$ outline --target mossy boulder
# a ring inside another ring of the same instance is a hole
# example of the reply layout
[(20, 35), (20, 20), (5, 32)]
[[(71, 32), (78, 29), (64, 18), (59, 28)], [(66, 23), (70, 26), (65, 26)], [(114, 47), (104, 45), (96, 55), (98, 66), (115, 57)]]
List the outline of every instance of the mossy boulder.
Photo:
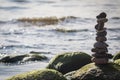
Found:
[(84, 66), (75, 72), (71, 74), (66, 74), (65, 77), (69, 80), (120, 80), (120, 65), (114, 63), (110, 63), (102, 65), (95, 65), (94, 63), (90, 63), (90, 64)]
[(83, 52), (65, 52), (67, 53), (60, 54), (51, 59), (47, 67), (47, 68), (52, 69), (58, 70), (60, 72), (64, 74), (71, 71), (76, 70), (85, 65), (91, 62), (91, 56)]
[(113, 60), (115, 60), (120, 59), (120, 52), (119, 52), (115, 54), (113, 58)]
[(40, 69), (42, 70), (38, 70), (25, 73), (14, 76), (6, 80), (66, 80), (66, 78), (59, 72), (55, 70), (47, 69)]
[(113, 62), (119, 65), (120, 65), (120, 59), (118, 59)]
[(5, 63), (15, 63), (20, 62), (33, 61), (37, 61), (46, 60), (48, 58), (42, 55), (36, 54), (24, 54), (22, 55), (10, 55), (4, 56), (4, 57), (0, 59), (0, 62)]

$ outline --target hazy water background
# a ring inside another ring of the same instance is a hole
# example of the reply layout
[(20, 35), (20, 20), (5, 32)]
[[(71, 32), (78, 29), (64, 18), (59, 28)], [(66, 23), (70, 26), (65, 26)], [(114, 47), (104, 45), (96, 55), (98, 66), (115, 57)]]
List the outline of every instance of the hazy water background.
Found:
[[(107, 29), (108, 33), (107, 36), (108, 40), (107, 42), (109, 45), (109, 53), (114, 54), (119, 51), (120, 51), (120, 0), (0, 0), (0, 57), (5, 56), (3, 55), (18, 54), (25, 54), (30, 52), (31, 51), (46, 52), (50, 52), (50, 54), (43, 54), (50, 58), (49, 59), (59, 53), (71, 51), (80, 51), (85, 52), (91, 55), (92, 54), (91, 49), (92, 48), (95, 41), (95, 31), (94, 26), (96, 23), (96, 15), (97, 15), (101, 12), (105, 12), (109, 15), (106, 17), (110, 20), (104, 25), (109, 29)], [(43, 68), (47, 65), (48, 61), (43, 61), (45, 62), (37, 62), (20, 65), (7, 65), (0, 63), (0, 80), (3, 80), (10, 76), (32, 70)], [(17, 22), (16, 19), (27, 17), (31, 18), (34, 17), (52, 17), (50, 16), (55, 16), (59, 18), (64, 17), (71, 16), (78, 17), (75, 19), (67, 19), (63, 22), (59, 22), (58, 24), (54, 25), (39, 26), (35, 25), (24, 25), (24, 23)], [(56, 27), (58, 29), (63, 29), (78, 30), (75, 32), (65, 32), (67, 33), (56, 31)]]

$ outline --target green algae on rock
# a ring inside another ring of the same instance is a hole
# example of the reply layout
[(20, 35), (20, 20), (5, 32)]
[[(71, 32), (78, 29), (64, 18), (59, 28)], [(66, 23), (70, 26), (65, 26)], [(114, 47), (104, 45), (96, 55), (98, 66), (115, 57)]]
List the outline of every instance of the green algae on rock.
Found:
[(14, 76), (6, 80), (66, 80), (66, 78), (59, 72), (55, 70), (49, 69), (40, 69), (42, 70), (38, 70), (25, 73)]
[(115, 54), (113, 58), (113, 60), (115, 60), (120, 59), (120, 52), (119, 52)]
[(68, 78), (68, 80), (119, 80), (120, 78), (120, 65), (114, 63), (110, 63), (102, 65), (96, 65), (93, 63), (89, 63), (91, 64), (88, 64), (84, 66), (75, 72), (74, 71), (74, 75), (72, 72), (72, 76), (71, 74), (69, 78), (69, 75), (66, 74), (66, 78)]
[(71, 71), (76, 70), (85, 65), (91, 62), (91, 56), (83, 52), (65, 52), (67, 53), (60, 54), (51, 59), (47, 67), (47, 68), (52, 69), (54, 69), (64, 74)]
[(120, 59), (118, 59), (113, 62), (119, 65), (120, 65)]

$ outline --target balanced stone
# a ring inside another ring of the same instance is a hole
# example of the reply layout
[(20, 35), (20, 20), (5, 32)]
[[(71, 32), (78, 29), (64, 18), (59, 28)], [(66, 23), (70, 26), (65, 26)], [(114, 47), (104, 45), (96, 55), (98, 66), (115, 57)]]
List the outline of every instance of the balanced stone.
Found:
[(103, 37), (107, 35), (107, 33), (104, 29), (103, 31), (99, 32), (98, 31), (96, 35), (99, 37)]
[(100, 53), (108, 52), (108, 49), (106, 48), (92, 48), (92, 50), (90, 51), (95, 52), (99, 54)]
[(98, 54), (95, 53), (91, 55), (94, 57), (99, 58), (110, 58), (110, 60), (113, 56), (110, 54), (103, 53), (102, 55), (97, 53)]
[(104, 42), (96, 42), (94, 45), (95, 48), (105, 48), (109, 46)]
[[(95, 29), (98, 30), (98, 31), (103, 29), (104, 25), (104, 23), (100, 24), (96, 24), (95, 26)], [(99, 28), (99, 26), (100, 26), (100, 27)]]
[(104, 22), (104, 23), (108, 21), (108, 19), (104, 18), (100, 18), (102, 19), (97, 19), (97, 23)]
[(98, 36), (100, 37), (96, 37), (96, 41), (101, 42), (106, 41), (108, 39), (106, 37), (102, 37)]
[(106, 16), (107, 16), (105, 12), (100, 13), (98, 16), (95, 17), (98, 19), (102, 18), (106, 18)]

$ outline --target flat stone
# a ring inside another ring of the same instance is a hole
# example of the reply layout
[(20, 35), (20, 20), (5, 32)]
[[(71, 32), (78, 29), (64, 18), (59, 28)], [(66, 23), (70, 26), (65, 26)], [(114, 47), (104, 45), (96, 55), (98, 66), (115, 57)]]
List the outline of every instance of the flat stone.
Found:
[(95, 48), (91, 49), (92, 52), (101, 53), (109, 52), (108, 51), (108, 49), (106, 48)]
[(107, 35), (107, 34), (106, 30), (102, 30), (104, 31), (99, 32), (98, 31), (96, 35), (99, 37), (103, 37)]
[(97, 19), (97, 23), (99, 24), (100, 23), (104, 23), (108, 21), (108, 19), (106, 18), (99, 18), (101, 19)]
[(101, 53), (96, 53), (92, 54), (93, 57), (100, 58), (107, 58), (111, 59), (113, 57), (112, 54), (104, 53), (99, 54)]
[(96, 42), (94, 45), (95, 48), (104, 48), (109, 47), (107, 46), (109, 45), (104, 42)]
[(95, 25), (95, 29), (99, 31), (99, 30), (103, 30), (104, 28), (104, 23), (99, 24)]
[(102, 42), (107, 41), (107, 38), (105, 37), (96, 37), (96, 41)]
[(94, 62), (96, 63), (94, 64), (107, 64), (108, 63), (108, 59), (106, 58), (97, 58), (93, 57), (91, 60)]

